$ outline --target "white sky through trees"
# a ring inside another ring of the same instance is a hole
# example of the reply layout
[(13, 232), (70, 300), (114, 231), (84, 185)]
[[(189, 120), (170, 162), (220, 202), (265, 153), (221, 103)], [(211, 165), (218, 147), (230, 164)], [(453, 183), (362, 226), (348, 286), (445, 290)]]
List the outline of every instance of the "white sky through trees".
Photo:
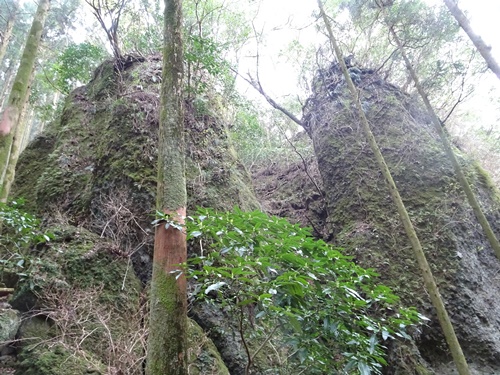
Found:
[[(282, 103), (305, 93), (297, 84), (297, 67), (290, 62), (290, 55), (286, 59), (282, 53), (294, 38), (298, 38), (301, 44), (317, 44), (321, 36), (316, 33), (313, 13), (317, 13), (317, 0), (263, 0), (260, 6), (259, 13), (254, 21), (257, 31), (262, 31), (265, 36), (259, 48), (259, 74), (263, 87), (272, 96)], [(500, 0), (459, 0), (459, 6), (468, 16), (474, 29), (492, 48), (492, 53), (500, 62)], [(468, 117), (471, 121), (463, 129), (476, 126), (492, 127), (499, 122), (499, 105), (495, 101), (500, 102), (500, 83), (492, 73), (488, 72), (481, 79), (473, 95), (460, 106), (462, 111), (469, 111), (476, 112), (477, 108), (482, 108), (481, 112)], [(256, 45), (249, 45), (247, 51), (247, 58), (240, 59), (240, 73), (250, 72), (255, 76), (256, 64)], [(255, 92), (244, 82), (239, 82), (240, 89), (245, 90), (250, 97), (263, 102)], [(443, 4), (443, 0), (424, 0), (431, 5)], [(301, 56), (297, 55), (295, 59), (300, 60)], [(464, 32), (464, 39), (469, 40)]]
[[(308, 95), (304, 88), (304, 84), (300, 87), (297, 82), (302, 57), (298, 51), (290, 53), (288, 49), (291, 42), (296, 39), (304, 46), (310, 45), (313, 49), (322, 37), (316, 33), (316, 21), (312, 15), (317, 12), (317, 0), (252, 0), (236, 0), (243, 8), (260, 4), (259, 10), (254, 20), (255, 32), (263, 34), (261, 43), (258, 50), (260, 56), (259, 67), (260, 79), (265, 90), (282, 103), (294, 99), (299, 95), (303, 99)], [(459, 5), (467, 14), (475, 31), (493, 48), (492, 53), (500, 61), (500, 23), (498, 19), (500, 15), (500, 0), (460, 0)], [(483, 106), (495, 96), (500, 97), (500, 82), (492, 77), (486, 79), (478, 85), (476, 92), (469, 101), (472, 107)], [(240, 56), (240, 74), (251, 72), (255, 77), (257, 48), (255, 43), (250, 42)], [(490, 123), (498, 121), (500, 114), (495, 113), (495, 106), (482, 111), (480, 116), (473, 121)], [(244, 91), (252, 98), (262, 102), (261, 98), (247, 83), (240, 80), (238, 84), (240, 91)], [(86, 36), (81, 27), (72, 33), (76, 43), (83, 42)], [(81, 24), (95, 22), (89, 10)], [(424, 0), (430, 4), (441, 4), (443, 0)], [(309, 71), (304, 79), (311, 81), (313, 72)], [(106, 45), (104, 32), (101, 37)], [(82, 7), (89, 7), (83, 3)]]

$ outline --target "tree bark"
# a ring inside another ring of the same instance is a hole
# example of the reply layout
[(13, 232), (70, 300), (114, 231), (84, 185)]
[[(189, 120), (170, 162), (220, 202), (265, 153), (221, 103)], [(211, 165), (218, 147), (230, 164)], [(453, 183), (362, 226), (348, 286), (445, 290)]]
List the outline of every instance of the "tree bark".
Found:
[(4, 79), (4, 84), (1, 91), (0, 96), (0, 110), (3, 108), (8, 96), (8, 94), (7, 94), (11, 88), (11, 84), (14, 77), (13, 66), (12, 60), (9, 65), (9, 66), (4, 73), (5, 74)]
[[(13, 84), (6, 108), (0, 121), (0, 170), (4, 171), (7, 165), (15, 131), (18, 124), (25, 98), (28, 93), (29, 84), (31, 75), (35, 62), (40, 43), (46, 16), (50, 5), (50, 0), (40, 0), (27, 40), (22, 56), (20, 65)], [(3, 181), (0, 181), (0, 185), (3, 185)]]
[(7, 48), (11, 38), (19, 3), (17, 0), (14, 4), (14, 9), (11, 10), (9, 17), (7, 21), (6, 27), (3, 33), (2, 39), (0, 43), (0, 65), (2, 64)]
[(473, 31), (469, 21), (465, 15), (460, 9), (457, 4), (455, 0), (444, 0), (444, 2), (448, 8), (450, 12), (459, 24), (469, 37), (476, 48), (483, 57), (487, 64), (489, 69), (500, 79), (500, 66), (495, 59), (491, 53), (491, 47), (486, 44), (480, 36)]
[(187, 375), (187, 303), (186, 280), (183, 266), (187, 259), (186, 239), (184, 231), (175, 227), (184, 223), (187, 197), (185, 175), (183, 84), (182, 2), (183, 0), (165, 0), (165, 16), (161, 110), (160, 115), (157, 204), (157, 210), (169, 215), (169, 220), (162, 221), (156, 229), (151, 292), (150, 330), (148, 347), (146, 373), (150, 375)]
[(29, 123), (30, 119), (26, 116), (31, 87), (35, 74), (35, 69), (33, 69), (31, 75), (29, 85), (24, 98), (21, 112), (15, 132), (7, 164), (2, 174), (2, 182), (0, 193), (0, 202), (6, 203), (15, 177), (15, 170), (22, 148), (22, 143), (27, 130), (29, 133)]
[(446, 310), (445, 306), (416, 232), (387, 165), (373, 134), (359, 99), (359, 94), (350, 76), (341, 51), (335, 38), (329, 21), (322, 4), (321, 0), (317, 0), (321, 16), (327, 29), (331, 46), (338, 60), (348, 87), (353, 97), (363, 130), (374, 154), (378, 165), (386, 181), (392, 199), (397, 208), (400, 218), (417, 260), (423, 277), (425, 285), (436, 312), (445, 337), (460, 375), (470, 375), (467, 363)]

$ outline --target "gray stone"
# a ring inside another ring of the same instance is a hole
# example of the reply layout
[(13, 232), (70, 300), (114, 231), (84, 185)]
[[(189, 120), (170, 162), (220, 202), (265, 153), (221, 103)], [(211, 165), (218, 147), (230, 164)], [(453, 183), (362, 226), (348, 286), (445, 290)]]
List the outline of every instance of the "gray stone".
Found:
[(14, 340), (21, 323), (21, 319), (19, 311), (11, 309), (4, 309), (0, 311), (0, 352), (7, 346), (10, 341)]

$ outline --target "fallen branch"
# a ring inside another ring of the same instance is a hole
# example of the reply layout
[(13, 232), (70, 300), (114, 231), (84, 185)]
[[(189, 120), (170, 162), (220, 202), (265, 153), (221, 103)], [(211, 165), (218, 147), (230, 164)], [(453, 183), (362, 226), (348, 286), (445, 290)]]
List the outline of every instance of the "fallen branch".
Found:
[(0, 297), (6, 296), (11, 294), (14, 293), (14, 288), (0, 288)]

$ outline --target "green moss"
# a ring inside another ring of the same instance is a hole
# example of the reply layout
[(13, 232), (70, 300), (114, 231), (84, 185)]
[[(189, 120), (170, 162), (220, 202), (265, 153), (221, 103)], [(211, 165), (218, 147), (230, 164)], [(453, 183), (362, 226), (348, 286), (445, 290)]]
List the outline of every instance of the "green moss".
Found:
[(97, 99), (103, 99), (110, 96), (114, 94), (117, 88), (117, 82), (119, 79), (116, 74), (115, 69), (115, 64), (114, 60), (108, 60), (102, 64), (97, 68), (91, 81), (87, 86), (89, 94), (92, 98)]
[(106, 368), (103, 364), (96, 360), (88, 360), (84, 358), (92, 357), (87, 352), (85, 357), (82, 352), (77, 356), (59, 345), (52, 347), (48, 347), (42, 344), (38, 344), (25, 348), (18, 357), (18, 365), (16, 369), (16, 374), (29, 375), (76, 375), (85, 374), (102, 375), (106, 374)]
[(489, 173), (485, 169), (481, 167), (476, 160), (473, 164), (473, 168), (477, 177), (477, 180), (480, 185), (489, 191), (495, 202), (500, 204), (500, 192), (498, 188), (492, 179)]
[(42, 134), (29, 144), (20, 156), (18, 164), (23, 167), (17, 169), (14, 184), (12, 191), (15, 197), (23, 197), (26, 201), (26, 209), (30, 211), (38, 211), (36, 189), (37, 181), (45, 170), (48, 163), (48, 159), (54, 148), (56, 141), (56, 136), (49, 134)]
[(191, 320), (188, 320), (188, 362), (189, 374), (194, 375), (229, 375), (229, 372), (213, 342), (207, 337), (199, 325), (195, 322)]
[[(72, 352), (60, 344), (56, 344), (59, 333), (57, 327), (51, 320), (41, 316), (34, 316), (24, 321), (20, 331), (21, 336), (29, 339), (21, 343), (21, 349), (18, 355), (18, 360), (17, 373), (25, 375), (72, 375), (92, 373), (96, 374), (105, 374), (105, 366), (90, 352), (85, 351), (76, 356), (76, 349)], [(82, 351), (83, 347), (77, 349)]]
[[(55, 236), (50, 246), (39, 250), (37, 263), (30, 267), (29, 281), (35, 282), (35, 294), (31, 293), (28, 282), (17, 288), (34, 299), (40, 317), (30, 318), (22, 328), (21, 333), (22, 338), (37, 337), (40, 342), (35, 345), (25, 345), (20, 352), (22, 374), (84, 374), (93, 372), (103, 374), (107, 373), (100, 364), (114, 361), (115, 367), (119, 358), (113, 356), (114, 350), (125, 350), (122, 345), (128, 345), (133, 352), (128, 354), (131, 363), (142, 356), (140, 342), (132, 343), (123, 339), (129, 337), (134, 341), (141, 323), (139, 314), (142, 285), (135, 275), (126, 257), (121, 257), (112, 244), (87, 230), (66, 225), (60, 225), (49, 229)], [(71, 312), (71, 320), (63, 311)], [(44, 318), (45, 313), (50, 319)], [(140, 361), (135, 364), (140, 367)]]
[(56, 260), (62, 274), (57, 275), (58, 279), (63, 280), (69, 285), (77, 286), (82, 289), (90, 289), (103, 288), (100, 298), (101, 302), (112, 304), (121, 309), (130, 310), (135, 308), (142, 287), (130, 267), (126, 259), (116, 254), (114, 245), (101, 239), (96, 235), (82, 228), (64, 227), (57, 227), (54, 232), (59, 234), (50, 247), (50, 254), (45, 255)]
[(151, 285), (151, 294), (150, 303), (151, 309), (149, 325), (150, 329), (147, 358), (147, 374), (182, 374), (186, 373), (188, 349), (187, 344), (187, 320), (185, 308), (182, 299), (186, 297), (181, 294), (177, 280), (174, 274), (166, 274), (162, 266), (153, 262), (153, 273)]

